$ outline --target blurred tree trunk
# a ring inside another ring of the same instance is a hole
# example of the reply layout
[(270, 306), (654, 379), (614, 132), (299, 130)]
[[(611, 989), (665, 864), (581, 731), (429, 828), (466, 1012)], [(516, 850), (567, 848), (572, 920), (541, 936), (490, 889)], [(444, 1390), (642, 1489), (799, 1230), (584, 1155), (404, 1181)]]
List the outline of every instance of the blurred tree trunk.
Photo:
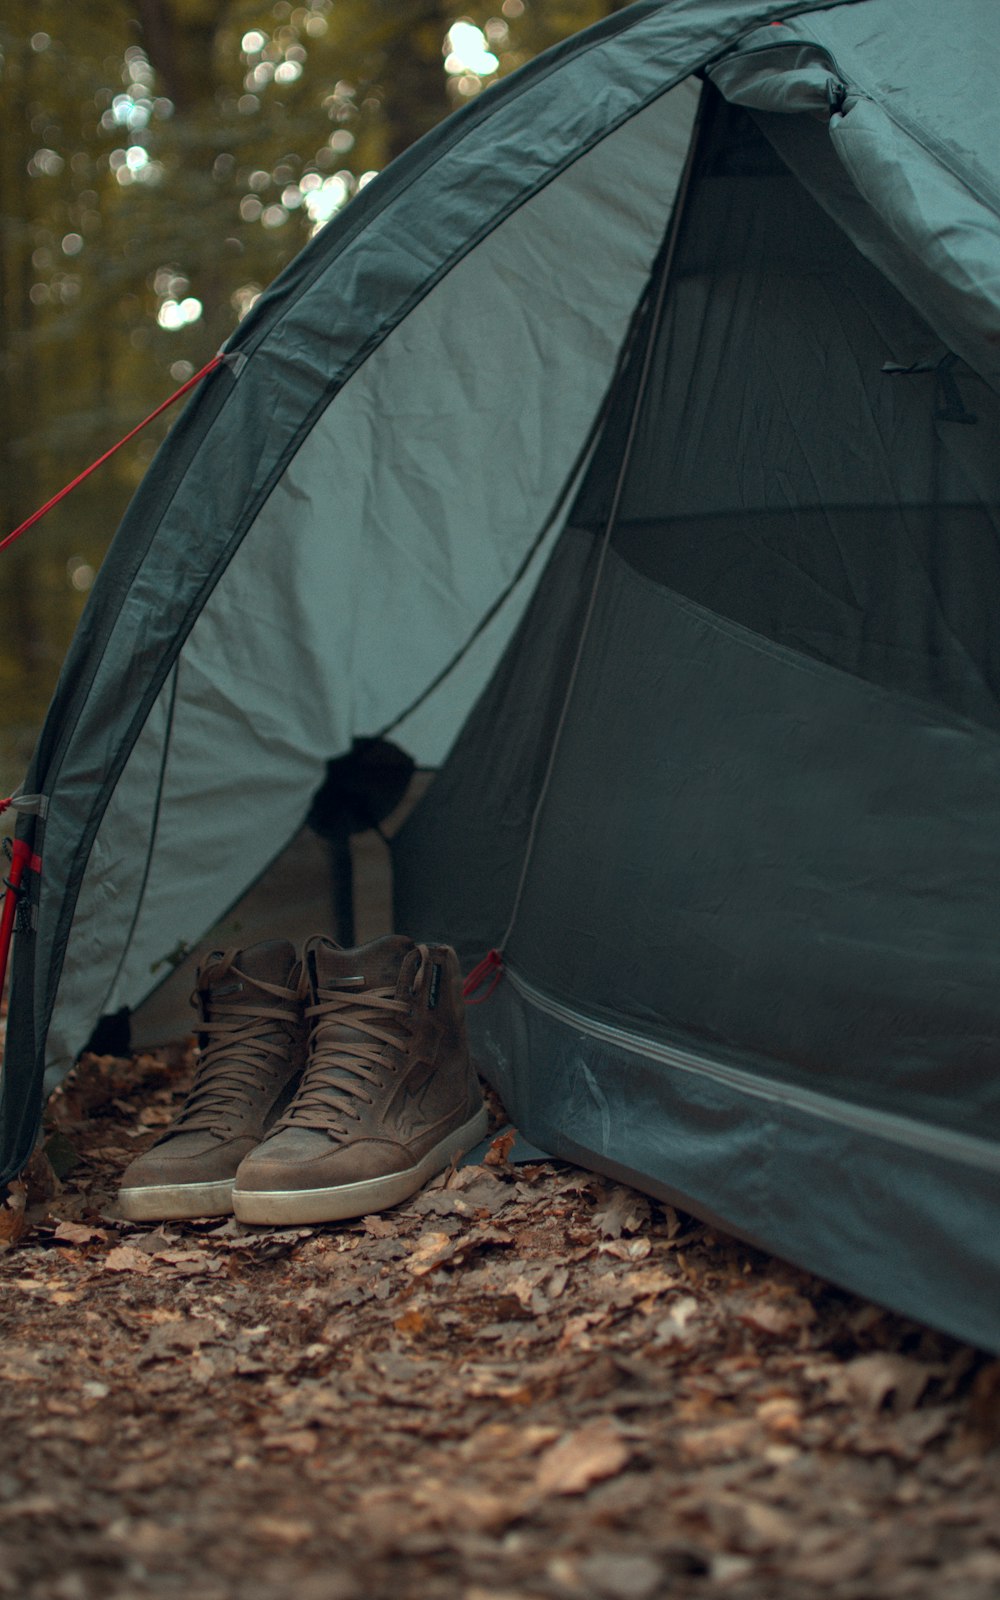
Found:
[(385, 98), (383, 109), (387, 133), (386, 159), (391, 160), (443, 119), (450, 109), (442, 50), (443, 40), (460, 7), (437, 0), (416, 0), (412, 5), (400, 7), (399, 0), (369, 0), (370, 10), (384, 33), (384, 52), (381, 75)]
[(34, 371), (25, 327), (26, 309), (30, 311), (33, 185), (27, 174), (23, 143), (15, 123), (23, 120), (29, 99), (32, 52), (27, 41), (12, 36), (8, 44), (5, 63), (5, 93), (0, 98), (0, 224), (5, 242), (0, 257), (0, 311), (5, 336), (0, 348), (0, 524), (3, 534), (30, 512), (33, 492), (31, 455), (21, 450), (24, 421), (31, 411)]
[(189, 113), (213, 98), (217, 87), (215, 60), (215, 40), (226, 7), (215, 0), (185, 0), (181, 5), (175, 0), (136, 0), (136, 13), (146, 54), (162, 81), (164, 90), (181, 114)]
[[(31, 100), (33, 53), (27, 40), (13, 28), (5, 52), (5, 92), (0, 98), (0, 233), (5, 241), (0, 256), (0, 324), (5, 332), (0, 347), (0, 539), (27, 518), (37, 503), (42, 459), (32, 443), (31, 430), (43, 376), (44, 355), (33, 349), (29, 332), (32, 281), (33, 223), (37, 187), (28, 175), (21, 127)], [(16, 662), (37, 662), (42, 648), (40, 601), (34, 577), (37, 565), (28, 535), (0, 555), (4, 565), (0, 587), (0, 691), (15, 695), (18, 676)], [(24, 714), (13, 704), (6, 713), (16, 720)], [(21, 3), (17, 8), (27, 21), (28, 7)]]

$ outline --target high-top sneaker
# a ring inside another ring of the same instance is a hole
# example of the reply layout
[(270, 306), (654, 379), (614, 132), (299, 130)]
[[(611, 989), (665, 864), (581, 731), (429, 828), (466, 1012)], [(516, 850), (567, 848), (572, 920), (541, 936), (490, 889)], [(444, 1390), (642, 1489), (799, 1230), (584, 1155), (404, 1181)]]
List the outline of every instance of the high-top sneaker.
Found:
[(156, 1220), (231, 1214), (234, 1177), (241, 1160), (259, 1143), (292, 1098), (304, 1067), (307, 1035), (304, 1011), (306, 993), (294, 948), (286, 939), (263, 942), (246, 950), (212, 954), (200, 968), (192, 1001), (200, 1010), (199, 1059), (193, 1084), (176, 1119), (149, 1150), (132, 1162), (123, 1175), (118, 1200), (124, 1216), (133, 1220)]
[(451, 947), (418, 945), (405, 937), (389, 936), (354, 950), (342, 950), (324, 937), (307, 943), (304, 962), (310, 993), (307, 1014), (311, 1027), (307, 1065), (298, 1093), (270, 1135), (240, 1166), (233, 1195), (235, 1215), (243, 1222), (289, 1224), (320, 1222), (357, 1216), (398, 1204), (484, 1136), (488, 1116), (469, 1056), (460, 970)]

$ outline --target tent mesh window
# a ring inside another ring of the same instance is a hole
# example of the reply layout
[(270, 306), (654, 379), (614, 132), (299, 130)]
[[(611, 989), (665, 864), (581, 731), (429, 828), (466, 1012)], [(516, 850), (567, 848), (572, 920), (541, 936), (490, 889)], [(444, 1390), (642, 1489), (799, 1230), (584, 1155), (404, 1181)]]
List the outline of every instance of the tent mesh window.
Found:
[[(996, 399), (978, 377), (952, 359), (920, 318), (808, 195), (741, 109), (716, 101), (702, 144), (614, 538), (621, 556), (645, 576), (776, 642), (889, 688), (937, 701), (994, 728), (1000, 725), (1000, 639), (992, 596), (1000, 591), (1000, 476), (989, 421), (999, 420)], [(628, 404), (621, 405), (571, 521), (596, 533), (604, 524)]]

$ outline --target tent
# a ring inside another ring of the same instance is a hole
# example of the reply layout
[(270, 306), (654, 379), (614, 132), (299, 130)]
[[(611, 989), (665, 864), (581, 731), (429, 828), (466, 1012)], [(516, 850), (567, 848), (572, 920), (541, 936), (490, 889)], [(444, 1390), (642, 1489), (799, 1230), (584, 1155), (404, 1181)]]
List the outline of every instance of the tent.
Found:
[(2, 1100), (3, 1172), (15, 1172), (32, 1145), (43, 1090), (67, 1070), (99, 1016), (139, 1004), (176, 950), (193, 946), (298, 829), (327, 768), (359, 739), (386, 738), (438, 776), (394, 843), (398, 927), (451, 939), (469, 965), (499, 947), (504, 976), (472, 1014), (480, 1062), (526, 1135), (547, 1150), (643, 1186), (859, 1293), (1000, 1350), (1000, 740), (1000, 108), (994, 82), (1000, 15), (989, 1), (640, 0), (486, 92), (389, 167), (315, 238), (242, 322), (152, 465), (101, 569), (28, 775), (18, 835), (33, 864), (17, 936)]

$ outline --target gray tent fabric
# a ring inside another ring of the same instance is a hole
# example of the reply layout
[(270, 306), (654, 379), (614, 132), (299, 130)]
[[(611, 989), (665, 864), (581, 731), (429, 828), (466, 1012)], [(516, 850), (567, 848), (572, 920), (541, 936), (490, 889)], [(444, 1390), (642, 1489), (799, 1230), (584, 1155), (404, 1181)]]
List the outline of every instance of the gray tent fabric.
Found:
[(398, 926), (455, 943), (469, 966), (501, 943), (506, 976), (473, 1017), (481, 1065), (526, 1136), (541, 1147), (624, 1177), (880, 1301), (1000, 1350), (997, 933), (998, 528), (1000, 143), (983, 75), (1000, 19), (984, 0), (849, 0), (830, 6), (721, 0), (641, 0), (482, 95), (371, 183), (260, 299), (159, 454), (110, 550), (65, 668), (26, 786), (46, 795), (47, 813), (19, 823), (44, 865), (31, 879), (33, 926), (18, 933), (0, 1112), (4, 1175), (17, 1170), (34, 1138), (43, 1086), (59, 1081), (102, 1013), (135, 1006), (292, 837), (327, 766), (359, 737), (389, 736), (438, 776), (394, 845)]
[(983, 32), (986, 14), (976, 0), (956, 0), (941, 28), (928, 5), (899, 6), (879, 18), (878, 50), (874, 52), (869, 9), (834, 8), (820, 15), (758, 30), (708, 70), (727, 98), (763, 113), (760, 123), (789, 166), (862, 250), (935, 327), (943, 341), (997, 387), (1000, 367), (995, 331), (1000, 310), (1000, 274), (996, 222), (1000, 198), (996, 172), (982, 155), (1000, 144), (1000, 109)]

